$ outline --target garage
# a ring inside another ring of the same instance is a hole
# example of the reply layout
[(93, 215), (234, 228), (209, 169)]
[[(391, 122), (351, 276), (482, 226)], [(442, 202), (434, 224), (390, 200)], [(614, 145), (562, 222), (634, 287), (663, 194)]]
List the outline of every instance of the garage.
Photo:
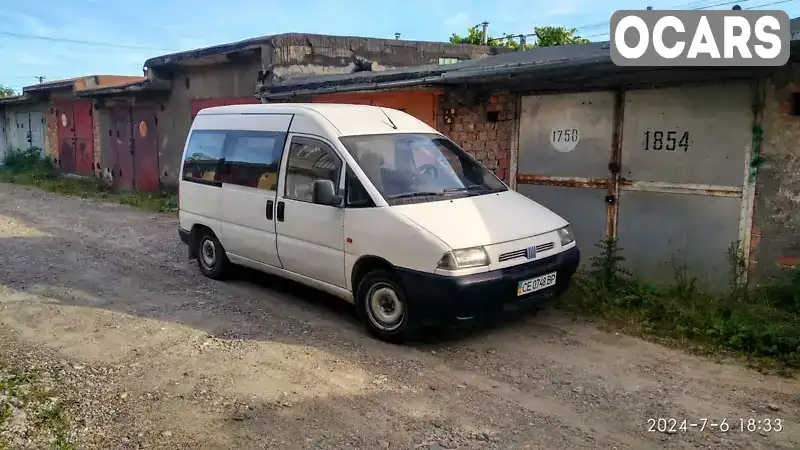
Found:
[(57, 121), (58, 156), (56, 162), (63, 172), (89, 176), (94, 174), (94, 140), (93, 133), (94, 127), (92, 101), (85, 99), (64, 99), (55, 101), (55, 117)]
[(45, 145), (45, 141), (44, 124), (45, 120), (42, 110), (29, 106), (8, 106), (5, 112), (5, 137), (7, 146), (12, 149), (20, 149), (24, 150), (33, 147), (44, 149)]
[(385, 107), (401, 110), (406, 112), (421, 120), (432, 127), (436, 127), (436, 91), (412, 90), (410, 91), (401, 91), (362, 93), (348, 93), (321, 95), (312, 97), (312, 103), (339, 103), (369, 105)]
[(744, 238), (748, 224), (746, 174), (752, 140), (754, 88), (747, 82), (637, 90), (524, 96), (521, 100), (518, 160), (518, 190), (570, 220), (580, 241), (584, 242), (584, 264), (600, 252), (594, 245), (607, 235), (616, 236), (629, 268), (649, 279), (668, 281), (673, 279), (676, 270), (688, 270), (709, 284), (728, 283), (728, 248)]
[(247, 104), (258, 104), (262, 102), (259, 99), (254, 97), (228, 97), (226, 98), (218, 98), (196, 99), (191, 101), (192, 111), (191, 119), (193, 120), (200, 110), (207, 108), (221, 106)]

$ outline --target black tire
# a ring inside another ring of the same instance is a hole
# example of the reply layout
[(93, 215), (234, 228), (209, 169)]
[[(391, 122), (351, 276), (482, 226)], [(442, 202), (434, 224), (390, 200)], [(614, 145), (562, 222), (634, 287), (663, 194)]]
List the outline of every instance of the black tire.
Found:
[(209, 278), (217, 280), (223, 279), (227, 273), (230, 264), (225, 251), (223, 247), (211, 230), (204, 229), (199, 231), (197, 238), (196, 257), (201, 273)]
[[(401, 284), (393, 272), (381, 268), (368, 273), (359, 284), (356, 291), (356, 305), (359, 317), (369, 333), (380, 340), (393, 343), (404, 343), (418, 338), (421, 326), (417, 311), (409, 300)], [(396, 322), (392, 320), (380, 320), (389, 318), (397, 312), (399, 307), (402, 312)], [(384, 308), (379, 305), (381, 296), (383, 298)]]

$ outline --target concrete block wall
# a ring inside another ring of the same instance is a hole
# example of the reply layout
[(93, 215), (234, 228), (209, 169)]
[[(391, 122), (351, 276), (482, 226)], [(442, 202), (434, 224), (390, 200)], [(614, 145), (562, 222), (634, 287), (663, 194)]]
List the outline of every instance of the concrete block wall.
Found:
[(759, 154), (766, 160), (758, 168), (750, 261), (752, 274), (757, 281), (779, 272), (780, 267), (800, 265), (800, 65), (785, 68), (768, 80), (762, 121), (763, 137)]
[(505, 91), (499, 90), (491, 93), (486, 100), (469, 101), (462, 98), (458, 93), (450, 91), (439, 97), (437, 111), (437, 129), (457, 143), (504, 181), (510, 183), (511, 152), (515, 129), (514, 124), (517, 119), (517, 96)]

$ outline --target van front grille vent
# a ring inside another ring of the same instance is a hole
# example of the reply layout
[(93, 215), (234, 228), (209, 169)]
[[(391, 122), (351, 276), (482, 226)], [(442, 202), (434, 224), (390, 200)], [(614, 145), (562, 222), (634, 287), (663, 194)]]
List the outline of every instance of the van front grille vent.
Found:
[[(518, 258), (527, 258), (527, 249), (520, 249), (520, 250), (504, 253), (499, 256), (499, 262), (502, 262)], [(552, 250), (554, 247), (554, 242), (551, 242), (542, 244), (536, 246), (536, 253)]]

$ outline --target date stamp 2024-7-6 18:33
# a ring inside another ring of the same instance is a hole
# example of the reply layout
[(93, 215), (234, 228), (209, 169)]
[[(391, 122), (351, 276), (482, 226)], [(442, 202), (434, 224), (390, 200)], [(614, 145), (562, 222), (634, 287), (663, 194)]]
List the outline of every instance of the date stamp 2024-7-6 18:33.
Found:
[(724, 432), (762, 432), (769, 433), (780, 432), (783, 428), (783, 421), (779, 418), (735, 418), (731, 419), (725, 418), (716, 420), (705, 418), (690, 419), (660, 418), (651, 418), (647, 420), (647, 432), (676, 433), (696, 429), (700, 431), (709, 430)]

